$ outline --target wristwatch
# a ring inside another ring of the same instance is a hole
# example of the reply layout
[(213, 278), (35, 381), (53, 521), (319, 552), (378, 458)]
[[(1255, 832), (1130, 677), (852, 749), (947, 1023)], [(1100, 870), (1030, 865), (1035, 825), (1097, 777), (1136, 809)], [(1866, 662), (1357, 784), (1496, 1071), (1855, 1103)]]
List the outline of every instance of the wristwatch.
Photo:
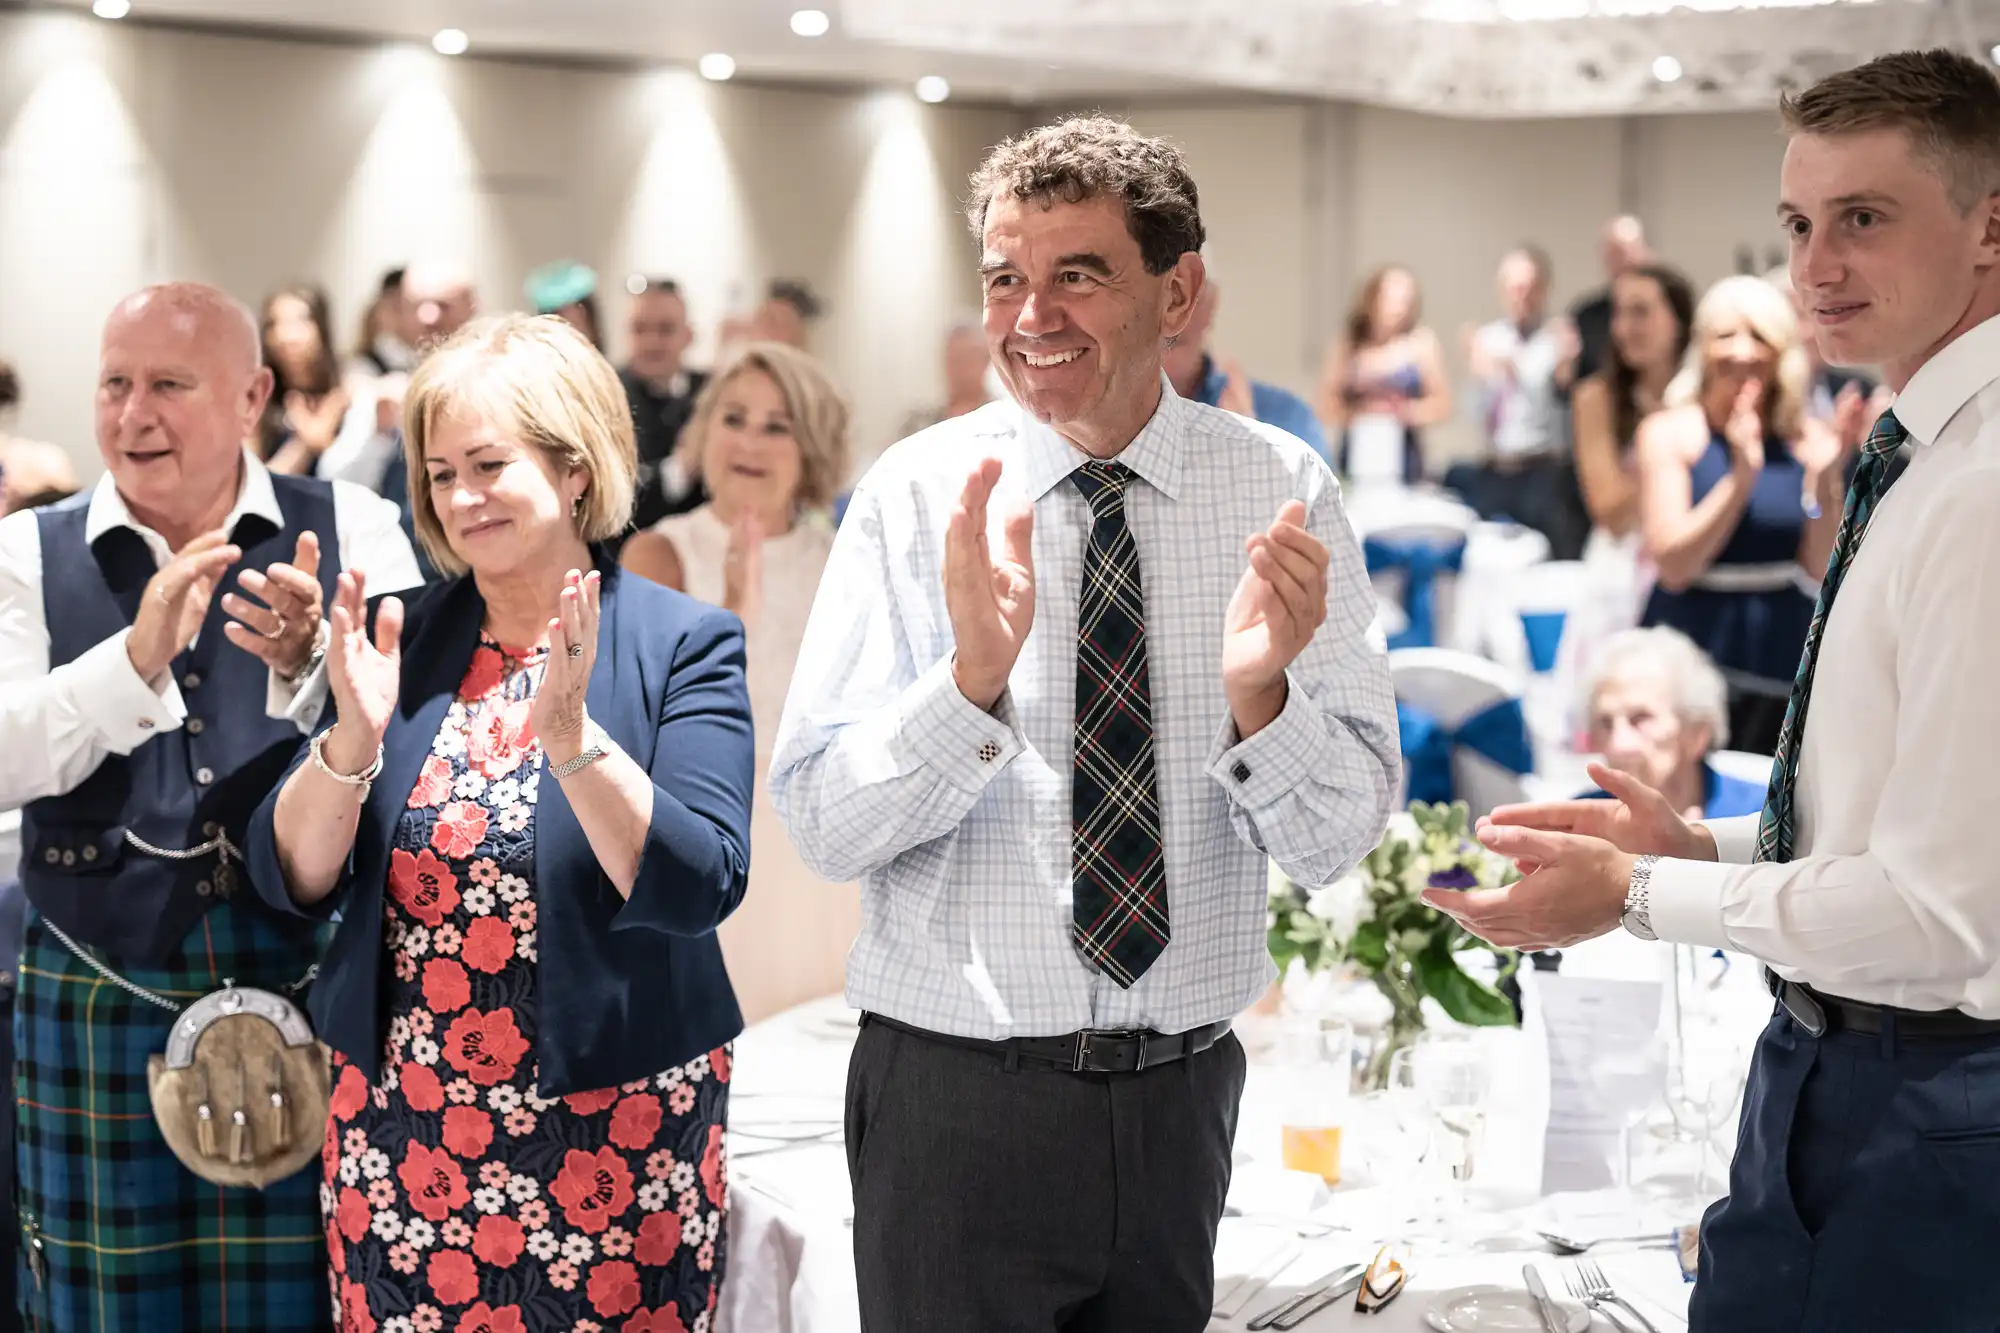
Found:
[(310, 677), (320, 667), (327, 653), (330, 630), (328, 624), (323, 620), (314, 644), (308, 657), (297, 672), (288, 676), (280, 673), (280, 679), (288, 686), (295, 687)]
[(1637, 938), (1648, 941), (1656, 941), (1658, 936), (1650, 920), (1651, 880), (1654, 868), (1660, 859), (1657, 855), (1642, 855), (1635, 860), (1628, 884), (1621, 922), (1624, 929)]

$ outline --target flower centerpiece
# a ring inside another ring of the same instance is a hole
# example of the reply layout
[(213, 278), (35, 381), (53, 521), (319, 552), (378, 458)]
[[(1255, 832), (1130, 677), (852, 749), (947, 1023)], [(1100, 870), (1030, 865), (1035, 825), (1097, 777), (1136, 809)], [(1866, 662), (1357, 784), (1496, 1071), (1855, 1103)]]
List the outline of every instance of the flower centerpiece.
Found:
[(1322, 889), (1305, 889), (1273, 871), (1268, 920), (1268, 945), (1282, 978), (1295, 962), (1309, 974), (1347, 964), (1367, 978), (1389, 1002), (1391, 1019), (1370, 1063), (1369, 1082), (1380, 1085), (1393, 1052), (1413, 1042), (1425, 1027), (1424, 1002), (1431, 999), (1456, 1022), (1479, 1026), (1510, 1025), (1518, 1020), (1512, 1000), (1462, 967), (1467, 955), (1490, 955), (1497, 965), (1496, 982), (1511, 976), (1519, 961), (1515, 951), (1495, 948), (1461, 928), (1452, 917), (1425, 904), (1419, 895), (1427, 888), (1466, 890), (1501, 886), (1520, 878), (1511, 862), (1486, 850), (1472, 836), (1467, 805), (1414, 802), (1407, 813), (1393, 816), (1383, 839), (1348, 876)]

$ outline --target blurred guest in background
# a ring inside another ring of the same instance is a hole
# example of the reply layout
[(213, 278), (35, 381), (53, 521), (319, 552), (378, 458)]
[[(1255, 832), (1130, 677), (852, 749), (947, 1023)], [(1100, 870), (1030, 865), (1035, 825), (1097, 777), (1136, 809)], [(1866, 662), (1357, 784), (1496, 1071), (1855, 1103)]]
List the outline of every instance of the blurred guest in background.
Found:
[(1251, 379), (1234, 359), (1218, 360), (1209, 353), (1207, 345), (1219, 302), (1219, 289), (1212, 276), (1204, 282), (1186, 331), (1170, 342), (1163, 356), (1163, 368), (1178, 395), (1284, 429), (1303, 441), (1330, 464), (1325, 435), (1311, 408), (1300, 397), (1274, 384)]
[(898, 438), (904, 438), (939, 422), (961, 416), (978, 409), (991, 399), (988, 375), (990, 364), (983, 333), (976, 318), (968, 317), (953, 322), (944, 337), (941, 361), (944, 395), (942, 404), (912, 412), (902, 424)]
[[(352, 397), (343, 385), (333, 347), (328, 296), (317, 284), (295, 283), (266, 296), (262, 309), (261, 328), (263, 360), (273, 377), (272, 392), (258, 424), (257, 450), (272, 472), (297, 475), (316, 473), (319, 460), (348, 427)], [(372, 422), (355, 415), (356, 428), (372, 434)]]
[(1762, 809), (1768, 783), (1724, 774), (1708, 763), (1709, 754), (1729, 747), (1727, 688), (1719, 671), (1692, 641), (1675, 629), (1653, 627), (1627, 630), (1605, 641), (1594, 656), (1584, 697), (1591, 749), (1607, 766), (1639, 780), (1665, 796), (1688, 821), (1758, 813)]
[[(1739, 274), (1711, 287), (1697, 309), (1686, 363), (1667, 391), (1668, 408), (1646, 419), (1639, 433), (1640, 522), (1647, 554), (1657, 568), (1658, 584), (1645, 611), (1645, 623), (1679, 628), (1714, 660), (1730, 686), (1730, 733), (1740, 748), (1772, 754), (1811, 617), (1818, 578), (1826, 567), (1843, 502), (1845, 456), (1839, 431), (1804, 414), (1808, 362), (1790, 300), (1760, 279)], [(1865, 405), (1855, 397), (1846, 410), (1857, 415)]]
[(1436, 334), (1420, 324), (1421, 298), (1415, 275), (1401, 265), (1386, 265), (1370, 275), (1357, 292), (1342, 333), (1329, 348), (1323, 373), (1319, 409), (1321, 418), (1341, 441), (1334, 468), (1344, 476), (1354, 476), (1357, 468), (1371, 480), (1381, 480), (1395, 465), (1371, 455), (1400, 449), (1400, 476), (1411, 485), (1424, 476), (1423, 429), (1449, 419), (1454, 403)]
[(10, 422), (20, 400), (20, 385), (16, 369), (7, 361), (0, 361), (0, 514), (11, 513), (53, 493), (74, 491), (78, 484), (75, 468), (66, 451), (54, 444), (26, 439), (8, 431), (4, 423)]
[(1467, 356), (1474, 384), (1474, 410), (1489, 452), (1483, 464), (1455, 464), (1445, 475), (1445, 485), (1457, 491), (1485, 519), (1505, 518), (1542, 532), (1549, 540), (1553, 559), (1578, 559), (1588, 534), (1589, 522), (1568, 448), (1565, 399), (1573, 380), (1578, 348), (1576, 329), (1565, 319), (1549, 319), (1546, 313), (1550, 268), (1544, 253), (1525, 245), (1508, 253), (1501, 261), (1497, 283), (1506, 315), (1468, 334)]
[(704, 372), (687, 368), (684, 357), (694, 337), (684, 297), (674, 279), (648, 277), (630, 305), (628, 326), (629, 362), (620, 373), (632, 412), (638, 460), (637, 498), (633, 521), (635, 529), (644, 530), (666, 516), (696, 508), (708, 498), (700, 479), (687, 469), (676, 450), (707, 376)]
[(1667, 387), (1683, 363), (1691, 337), (1695, 299), (1691, 283), (1675, 269), (1644, 264), (1624, 271), (1611, 284), (1610, 354), (1597, 371), (1577, 384), (1573, 397), (1574, 449), (1577, 475), (1594, 530), (1619, 539), (1637, 531), (1639, 490), (1633, 451), (1640, 421), (1663, 406)]
[(597, 275), (591, 268), (578, 262), (564, 260), (542, 266), (531, 273), (524, 284), (530, 310), (537, 314), (555, 315), (578, 330), (594, 346), (602, 348), (601, 327), (597, 297)]
[(1607, 285), (1573, 303), (1569, 313), (1578, 338), (1578, 354), (1574, 374), (1577, 384), (1603, 371), (1609, 363), (1613, 342), (1614, 288), (1619, 275), (1653, 260), (1640, 219), (1628, 214), (1615, 217), (1606, 224), (1600, 241), (1600, 254)]
[(414, 312), (403, 291), (405, 268), (397, 267), (385, 271), (380, 280), (376, 296), (365, 308), (350, 370), (373, 377), (407, 372), (413, 367), (419, 335), (415, 325)]
[(824, 512), (848, 466), (848, 408), (816, 360), (783, 344), (751, 343), (718, 368), (698, 400), (683, 443), (687, 462), (708, 484), (709, 502), (633, 536), (624, 549), (625, 568), (737, 613), (745, 625), (749, 691), (756, 727), (759, 780), (752, 824), (751, 885), (742, 907), (719, 929), (725, 957), (747, 1022), (754, 1022), (809, 999), (841, 991), (847, 951), (861, 923), (858, 892), (853, 884), (831, 886), (806, 867), (771, 806), (764, 779), (803, 637), (834, 537)]
[(780, 342), (802, 350), (808, 349), (812, 327), (823, 314), (823, 302), (804, 281), (795, 279), (776, 279), (769, 285), (765, 301), (751, 317), (745, 332), (751, 340)]

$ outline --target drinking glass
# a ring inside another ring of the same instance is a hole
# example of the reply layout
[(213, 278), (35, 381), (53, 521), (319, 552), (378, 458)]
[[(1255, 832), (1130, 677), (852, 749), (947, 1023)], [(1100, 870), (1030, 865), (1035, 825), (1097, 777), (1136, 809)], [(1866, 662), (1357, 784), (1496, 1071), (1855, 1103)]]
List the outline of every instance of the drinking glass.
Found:
[(1329, 1187), (1340, 1184), (1343, 1130), (1350, 1114), (1356, 1036), (1350, 1024), (1341, 1019), (1312, 1016), (1289, 1019), (1279, 1029), (1274, 1054), (1285, 1084), (1280, 1126), (1283, 1167), (1318, 1175)]

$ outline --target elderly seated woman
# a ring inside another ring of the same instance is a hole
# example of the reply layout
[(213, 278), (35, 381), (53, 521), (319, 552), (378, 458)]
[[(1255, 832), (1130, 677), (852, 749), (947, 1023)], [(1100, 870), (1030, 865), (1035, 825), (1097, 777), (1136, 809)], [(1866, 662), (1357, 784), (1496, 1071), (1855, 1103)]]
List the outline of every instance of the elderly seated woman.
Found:
[[(1603, 756), (1603, 763), (1660, 791), (1687, 819), (1716, 818), (1760, 812), (1765, 801), (1766, 786), (1722, 773), (1708, 762), (1708, 756), (1728, 743), (1727, 689), (1719, 670), (1693, 641), (1675, 629), (1653, 627), (1626, 631), (1607, 639), (1596, 654), (1586, 696), (1591, 748)], [(1585, 795), (1602, 798), (1606, 793), (1592, 790)]]

